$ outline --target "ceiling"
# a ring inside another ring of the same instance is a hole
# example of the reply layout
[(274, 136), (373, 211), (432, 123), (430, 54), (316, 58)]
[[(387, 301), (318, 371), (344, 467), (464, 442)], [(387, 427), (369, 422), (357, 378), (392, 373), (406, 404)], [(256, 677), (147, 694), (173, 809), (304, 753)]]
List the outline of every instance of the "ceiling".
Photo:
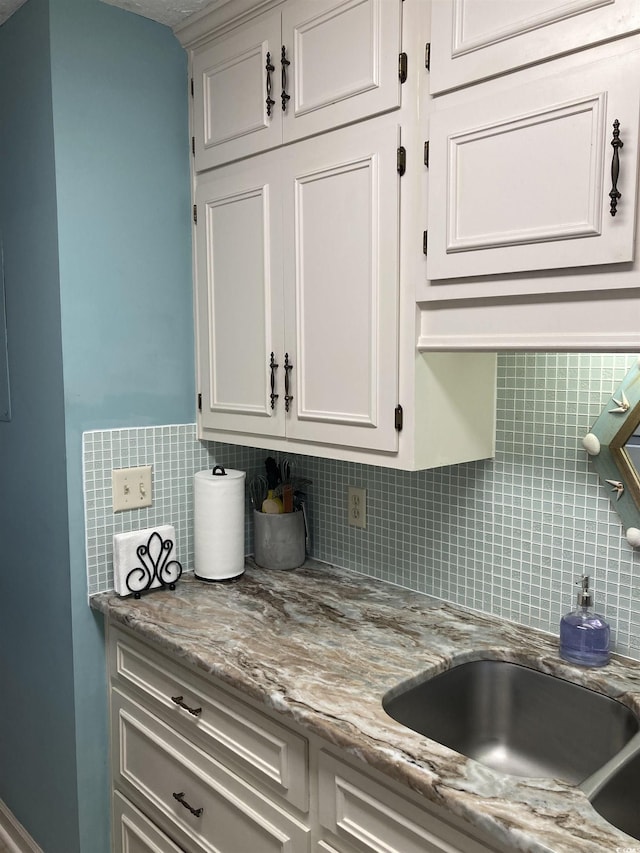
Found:
[[(210, 0), (102, 0), (110, 4), (146, 17), (173, 28), (182, 22), (192, 14), (206, 7), (218, 5), (220, 3)], [(0, 0), (0, 25), (6, 21), (26, 0)]]

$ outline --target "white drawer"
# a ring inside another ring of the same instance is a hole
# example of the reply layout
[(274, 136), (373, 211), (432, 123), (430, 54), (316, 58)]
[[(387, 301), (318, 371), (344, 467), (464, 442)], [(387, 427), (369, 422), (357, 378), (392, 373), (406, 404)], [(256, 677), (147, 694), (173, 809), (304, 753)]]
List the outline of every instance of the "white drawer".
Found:
[(150, 704), (150, 708), (178, 730), (223, 760), (235, 762), (255, 779), (302, 811), (308, 811), (308, 745), (306, 739), (287, 729), (211, 683), (201, 678), (129, 636), (111, 627), (109, 633), (111, 678), (114, 683), (119, 682), (138, 691)]
[(310, 830), (230, 771), (116, 688), (111, 689), (112, 761), (115, 784), (145, 811), (159, 826), (163, 827), (187, 849), (207, 853), (308, 853)]
[(112, 847), (113, 853), (184, 853), (181, 849), (147, 819), (137, 808), (117, 791), (113, 794), (113, 832)]
[(319, 756), (319, 823), (330, 835), (318, 844), (317, 850), (326, 853), (361, 851), (383, 853), (487, 853), (490, 849), (438, 817), (407, 802), (387, 788), (321, 749)]

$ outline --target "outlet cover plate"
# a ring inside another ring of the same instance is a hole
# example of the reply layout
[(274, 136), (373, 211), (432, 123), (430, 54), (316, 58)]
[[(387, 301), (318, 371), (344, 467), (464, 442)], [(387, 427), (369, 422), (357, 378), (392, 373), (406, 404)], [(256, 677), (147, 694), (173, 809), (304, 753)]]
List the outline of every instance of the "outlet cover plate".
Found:
[(348, 486), (348, 522), (349, 526), (365, 529), (366, 527), (367, 510), (366, 503), (366, 489), (352, 486)]
[(112, 474), (112, 491), (113, 513), (133, 509), (138, 509), (152, 506), (152, 465), (127, 468), (113, 469)]

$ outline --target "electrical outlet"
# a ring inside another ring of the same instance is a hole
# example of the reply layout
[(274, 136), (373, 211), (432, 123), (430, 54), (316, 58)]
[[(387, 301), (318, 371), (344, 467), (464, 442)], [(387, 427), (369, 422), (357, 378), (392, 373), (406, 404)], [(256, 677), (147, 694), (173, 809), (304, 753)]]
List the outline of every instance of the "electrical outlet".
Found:
[(152, 506), (152, 465), (117, 469), (112, 469), (112, 491), (113, 513), (127, 510), (148, 507)]
[(364, 529), (366, 528), (366, 489), (348, 486), (348, 525)]

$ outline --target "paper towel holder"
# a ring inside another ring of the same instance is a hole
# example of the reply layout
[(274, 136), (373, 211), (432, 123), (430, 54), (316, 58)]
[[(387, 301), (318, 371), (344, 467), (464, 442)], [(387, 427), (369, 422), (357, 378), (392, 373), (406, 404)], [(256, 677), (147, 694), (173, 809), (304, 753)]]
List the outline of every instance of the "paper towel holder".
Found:
[(135, 550), (141, 563), (126, 574), (126, 588), (138, 599), (151, 588), (156, 579), (160, 585), (152, 589), (168, 589), (175, 590), (176, 583), (182, 574), (182, 564), (176, 560), (168, 560), (175, 543), (170, 539), (163, 539), (158, 532), (154, 531), (150, 536), (146, 544), (141, 545)]
[(227, 476), (227, 472), (226, 471), (222, 465), (215, 465), (213, 469), (212, 470), (212, 475), (215, 476)]

